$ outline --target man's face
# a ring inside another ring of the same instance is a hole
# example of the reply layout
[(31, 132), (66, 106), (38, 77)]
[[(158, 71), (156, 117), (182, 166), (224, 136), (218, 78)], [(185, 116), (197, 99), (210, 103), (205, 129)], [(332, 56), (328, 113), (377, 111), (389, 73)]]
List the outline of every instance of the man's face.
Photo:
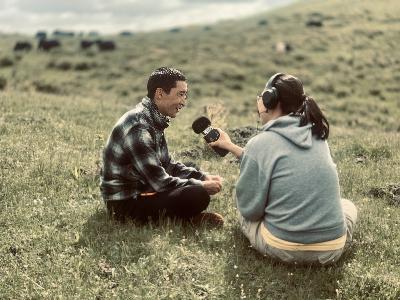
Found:
[(159, 110), (163, 115), (168, 116), (172, 118), (175, 118), (180, 110), (186, 105), (187, 94), (188, 90), (187, 83), (184, 81), (176, 81), (176, 87), (171, 89), (168, 95), (163, 89), (157, 89), (155, 98), (155, 102)]

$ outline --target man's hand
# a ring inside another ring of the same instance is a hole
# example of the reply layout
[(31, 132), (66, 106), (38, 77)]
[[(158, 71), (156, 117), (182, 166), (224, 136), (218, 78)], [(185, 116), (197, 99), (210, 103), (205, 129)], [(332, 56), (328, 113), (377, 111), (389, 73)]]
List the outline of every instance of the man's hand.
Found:
[(206, 181), (202, 181), (202, 184), (205, 189), (209, 195), (213, 195), (221, 191), (222, 186), (222, 182), (221, 181), (211, 180), (204, 180)]
[(222, 185), (223, 178), (221, 176), (217, 175), (213, 175), (209, 174), (210, 175), (206, 175), (203, 180), (206, 181), (217, 181), (221, 183)]

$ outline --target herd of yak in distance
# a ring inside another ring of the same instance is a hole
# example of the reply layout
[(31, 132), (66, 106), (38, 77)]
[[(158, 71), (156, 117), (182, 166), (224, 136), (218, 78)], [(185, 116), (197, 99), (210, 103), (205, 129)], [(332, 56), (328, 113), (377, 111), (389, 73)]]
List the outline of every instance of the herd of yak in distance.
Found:
[[(58, 37), (74, 37), (76, 33), (68, 31), (55, 30), (52, 34), (52, 38), (48, 40), (46, 31), (38, 31), (34, 37), (38, 40), (37, 49), (39, 50), (48, 51), (54, 48), (61, 47), (61, 43)], [(112, 51), (116, 49), (116, 43), (112, 40), (104, 40), (96, 38), (97, 39), (82, 39), (80, 42), (80, 48), (85, 50), (90, 48), (96, 44), (100, 51)], [(32, 50), (33, 46), (31, 42), (27, 41), (16, 41), (13, 51), (28, 51)], [(306, 26), (311, 27), (322, 27), (323, 25), (322, 20), (315, 19), (311, 19), (307, 21)], [(287, 52), (292, 50), (291, 46), (285, 43), (277, 43), (277, 52)], [(122, 31), (119, 36), (130, 36), (134, 34), (129, 31)], [(268, 24), (267, 20), (261, 20), (257, 25), (264, 26)], [(89, 32), (89, 36), (94, 37), (92, 36), (98, 37), (98, 32)], [(173, 28), (169, 31), (175, 33), (180, 31), (180, 28)], [(211, 28), (207, 25), (203, 30), (210, 30)]]
[[(48, 51), (54, 48), (61, 47), (61, 41), (56, 37), (73, 37), (75, 33), (71, 32), (57, 31), (53, 32), (53, 37), (50, 39), (47, 38), (47, 33), (42, 31), (38, 31), (35, 36), (38, 40), (37, 47), (38, 50)], [(116, 49), (116, 44), (113, 40), (91, 39), (93, 40), (86, 39), (82, 39), (80, 42), (81, 49), (88, 49), (95, 45), (96, 45), (100, 51), (111, 51)], [(15, 51), (28, 51), (32, 50), (33, 46), (30, 41), (17, 41), (13, 49)], [(123, 32), (119, 35), (127, 36), (132, 34), (130, 33), (131, 32)], [(98, 35), (92, 32), (91, 36), (96, 36)]]

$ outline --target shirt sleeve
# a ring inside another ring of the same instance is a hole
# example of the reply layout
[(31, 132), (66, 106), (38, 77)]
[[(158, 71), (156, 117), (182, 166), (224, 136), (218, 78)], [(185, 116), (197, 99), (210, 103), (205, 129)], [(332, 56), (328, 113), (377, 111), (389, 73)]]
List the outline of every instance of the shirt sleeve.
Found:
[(189, 179), (184, 179), (169, 175), (163, 167), (159, 159), (155, 150), (155, 143), (150, 133), (146, 128), (136, 127), (126, 137), (125, 145), (128, 149), (131, 155), (131, 159), (133, 166), (155, 192), (161, 192), (189, 185), (202, 185), (201, 181), (193, 178)]
[(180, 162), (176, 161), (174, 161), (170, 156), (169, 167), (168, 165), (167, 171), (170, 175), (180, 177), (178, 178), (188, 179), (192, 178), (200, 180), (203, 180), (206, 175), (206, 174), (200, 171), (199, 171), (195, 168), (186, 166), (186, 165)]
[(266, 207), (270, 180), (259, 166), (256, 161), (244, 153), (241, 158), (240, 175), (236, 187), (236, 198), (238, 209), (243, 217), (252, 221), (258, 221), (264, 216)]

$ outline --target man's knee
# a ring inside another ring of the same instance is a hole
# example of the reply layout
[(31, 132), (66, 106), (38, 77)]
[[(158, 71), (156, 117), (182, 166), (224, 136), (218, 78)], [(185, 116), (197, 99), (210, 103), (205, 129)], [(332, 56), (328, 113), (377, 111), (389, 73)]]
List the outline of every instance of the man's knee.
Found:
[(197, 185), (193, 185), (184, 188), (180, 193), (179, 198), (179, 205), (180, 209), (184, 215), (195, 215), (205, 210), (208, 206), (210, 202), (210, 196), (207, 192), (202, 186)]
[(201, 211), (205, 210), (208, 206), (210, 202), (210, 196), (203, 186), (193, 186), (193, 190), (189, 192), (189, 196), (191, 196), (195, 197), (195, 200), (197, 204), (197, 207), (202, 210)]

